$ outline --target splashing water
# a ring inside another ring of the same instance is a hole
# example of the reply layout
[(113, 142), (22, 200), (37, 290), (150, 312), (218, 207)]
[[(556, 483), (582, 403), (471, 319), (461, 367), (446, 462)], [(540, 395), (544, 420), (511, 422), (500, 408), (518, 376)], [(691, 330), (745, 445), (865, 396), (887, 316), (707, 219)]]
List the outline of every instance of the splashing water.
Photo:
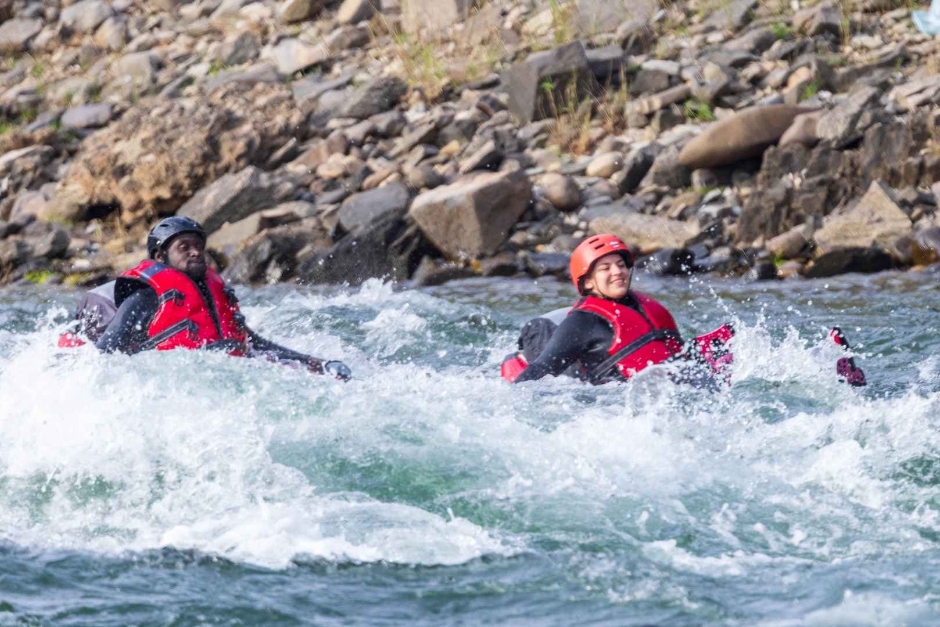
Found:
[[(529, 317), (572, 302), (570, 288), (554, 281), (469, 280), (421, 291), (398, 291), (375, 280), (353, 290), (272, 287), (242, 294), (248, 321), (260, 333), (302, 351), (345, 360), (356, 376), (348, 385), (276, 365), (198, 352), (149, 353), (133, 357), (53, 349), (55, 336), (79, 296), (69, 291), (9, 290), (0, 295), (0, 624), (25, 622), (75, 624), (513, 624), (929, 625), (940, 618), (940, 417), (934, 280), (930, 276), (884, 275), (770, 285), (641, 279), (638, 287), (665, 301), (689, 337), (734, 319), (737, 330), (732, 390), (715, 395), (678, 386), (653, 370), (626, 384), (592, 388), (564, 378), (511, 387), (497, 378), (498, 364), (514, 347), (517, 330)], [(839, 384), (833, 367), (840, 351), (824, 338), (832, 323), (845, 328), (869, 376), (870, 387), (860, 392)]]

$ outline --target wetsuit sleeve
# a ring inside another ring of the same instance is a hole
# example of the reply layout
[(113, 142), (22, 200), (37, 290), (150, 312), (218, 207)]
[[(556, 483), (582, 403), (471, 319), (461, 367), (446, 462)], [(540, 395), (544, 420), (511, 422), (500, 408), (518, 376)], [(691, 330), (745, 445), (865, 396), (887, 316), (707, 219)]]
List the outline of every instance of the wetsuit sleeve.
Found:
[(148, 328), (159, 307), (159, 303), (155, 290), (148, 288), (144, 288), (136, 291), (124, 300), (112, 319), (107, 328), (95, 344), (97, 348), (105, 352), (120, 352), (128, 354), (132, 354), (140, 351), (142, 345), (148, 340)]
[(263, 357), (282, 362), (293, 362), (302, 364), (308, 367), (313, 371), (319, 373), (323, 373), (323, 365), (325, 360), (319, 359), (284, 347), (262, 337), (248, 328), (249, 355), (255, 357)]
[(537, 359), (529, 364), (525, 371), (516, 379), (515, 383), (540, 379), (547, 375), (557, 376), (576, 361), (582, 360), (588, 353), (597, 353), (601, 350), (605, 352), (611, 341), (612, 331), (602, 319), (595, 315), (587, 312), (575, 311), (567, 316), (555, 332)]

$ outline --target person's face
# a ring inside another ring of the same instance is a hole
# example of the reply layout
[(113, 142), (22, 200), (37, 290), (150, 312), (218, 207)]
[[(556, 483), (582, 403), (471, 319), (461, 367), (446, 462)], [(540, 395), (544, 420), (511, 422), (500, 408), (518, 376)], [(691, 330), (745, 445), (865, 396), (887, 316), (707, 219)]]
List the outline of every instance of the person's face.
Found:
[(205, 254), (205, 243), (201, 237), (194, 233), (184, 233), (173, 238), (163, 252), (158, 254), (157, 259), (176, 269), (185, 273), (195, 280), (201, 280), (205, 277), (207, 266)]
[(631, 269), (627, 267), (626, 263), (621, 255), (616, 253), (611, 253), (601, 258), (594, 264), (591, 274), (585, 279), (584, 284), (585, 289), (594, 295), (614, 300), (618, 300), (626, 296), (629, 289)]

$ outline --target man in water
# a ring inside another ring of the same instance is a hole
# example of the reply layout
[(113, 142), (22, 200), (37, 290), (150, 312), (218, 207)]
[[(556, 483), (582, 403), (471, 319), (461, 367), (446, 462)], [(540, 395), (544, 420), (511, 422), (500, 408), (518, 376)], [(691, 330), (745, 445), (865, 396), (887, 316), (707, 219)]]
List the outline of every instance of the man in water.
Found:
[[(120, 352), (131, 354), (150, 349), (167, 350), (178, 348), (221, 350), (237, 356), (262, 357), (275, 361), (301, 365), (318, 374), (329, 374), (343, 381), (351, 377), (351, 370), (340, 361), (327, 361), (285, 348), (261, 337), (247, 327), (234, 292), (215, 271), (208, 266), (205, 253), (206, 235), (200, 224), (188, 218), (175, 216), (160, 221), (150, 232), (147, 243), (148, 258), (116, 279), (112, 288), (90, 292), (83, 300), (77, 316), (98, 348), (105, 352)], [(95, 339), (94, 327), (110, 314), (109, 305), (116, 309), (103, 332)], [(113, 306), (108, 300), (113, 290)]]

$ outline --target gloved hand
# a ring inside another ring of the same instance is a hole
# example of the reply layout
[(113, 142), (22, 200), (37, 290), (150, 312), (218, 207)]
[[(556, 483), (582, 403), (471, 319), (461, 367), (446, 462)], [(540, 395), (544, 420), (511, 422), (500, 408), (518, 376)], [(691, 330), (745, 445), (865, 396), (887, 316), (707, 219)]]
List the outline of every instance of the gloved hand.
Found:
[(351, 380), (352, 374), (350, 369), (347, 365), (340, 361), (328, 361), (323, 366), (324, 373), (334, 376), (337, 380), (346, 381)]

